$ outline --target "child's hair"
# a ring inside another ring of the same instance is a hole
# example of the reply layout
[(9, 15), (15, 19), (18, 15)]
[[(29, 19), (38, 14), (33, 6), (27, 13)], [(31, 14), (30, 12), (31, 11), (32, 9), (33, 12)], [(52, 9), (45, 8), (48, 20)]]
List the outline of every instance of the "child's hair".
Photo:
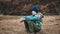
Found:
[(34, 12), (38, 13), (39, 9), (37, 6), (32, 6), (32, 11), (36, 11)]

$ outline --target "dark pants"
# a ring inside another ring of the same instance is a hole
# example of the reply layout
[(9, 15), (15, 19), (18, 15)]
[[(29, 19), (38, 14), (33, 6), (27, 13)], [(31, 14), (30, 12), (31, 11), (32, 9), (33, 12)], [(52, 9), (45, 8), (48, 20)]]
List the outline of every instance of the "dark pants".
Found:
[(33, 23), (30, 23), (30, 26), (33, 26), (33, 30), (32, 32), (29, 28), (29, 23), (26, 21), (24, 21), (25, 27), (27, 31), (27, 32), (31, 33), (35, 33), (35, 34), (41, 30), (36, 30)]
[(29, 31), (29, 26), (27, 21), (25, 19), (24, 24), (27, 31), (28, 33)]

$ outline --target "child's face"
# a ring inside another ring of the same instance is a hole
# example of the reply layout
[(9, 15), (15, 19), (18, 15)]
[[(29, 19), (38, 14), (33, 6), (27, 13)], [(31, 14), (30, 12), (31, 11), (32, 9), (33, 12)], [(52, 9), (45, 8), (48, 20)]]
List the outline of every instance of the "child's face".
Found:
[(37, 13), (34, 11), (32, 11), (32, 15), (35, 15)]

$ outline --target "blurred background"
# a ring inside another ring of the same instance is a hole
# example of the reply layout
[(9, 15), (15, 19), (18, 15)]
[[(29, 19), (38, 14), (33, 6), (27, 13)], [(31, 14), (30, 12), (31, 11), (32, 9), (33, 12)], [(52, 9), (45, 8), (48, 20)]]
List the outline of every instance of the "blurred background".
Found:
[(42, 31), (38, 32), (38, 34), (60, 34), (60, 0), (0, 0), (0, 34), (28, 34), (26, 31), (26, 30), (23, 22), (20, 26), (19, 20), (22, 16), (31, 15), (31, 8), (33, 5), (37, 5), (38, 6), (40, 10), (38, 11), (42, 12), (43, 15), (44, 13), (44, 17), (42, 21), (43, 21), (43, 26)]
[(31, 8), (33, 5), (37, 5), (40, 9), (41, 13), (42, 11), (43, 13), (49, 15), (47, 14), (52, 15), (59, 15), (60, 13), (60, 0), (0, 0), (0, 14), (7, 15), (30, 15), (31, 13)]

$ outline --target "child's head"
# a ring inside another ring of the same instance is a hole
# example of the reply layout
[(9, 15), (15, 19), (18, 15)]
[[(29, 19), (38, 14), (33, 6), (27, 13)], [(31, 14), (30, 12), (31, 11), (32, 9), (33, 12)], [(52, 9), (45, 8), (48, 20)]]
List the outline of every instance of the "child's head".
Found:
[(38, 13), (39, 9), (37, 6), (33, 6), (32, 9), (32, 13), (33, 15), (37, 13)]

